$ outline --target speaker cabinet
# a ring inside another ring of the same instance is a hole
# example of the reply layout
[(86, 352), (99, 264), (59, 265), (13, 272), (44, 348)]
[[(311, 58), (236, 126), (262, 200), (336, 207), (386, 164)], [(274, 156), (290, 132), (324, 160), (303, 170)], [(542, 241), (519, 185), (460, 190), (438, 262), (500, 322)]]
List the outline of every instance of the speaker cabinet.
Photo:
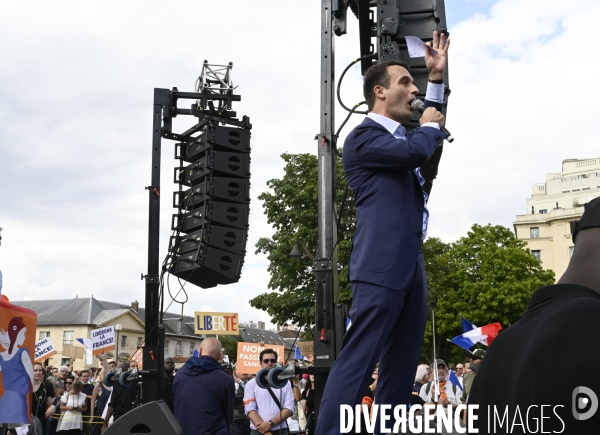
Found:
[(164, 401), (161, 400), (148, 403), (134, 409), (122, 416), (105, 431), (103, 435), (139, 435), (144, 434), (167, 435), (183, 435), (183, 430)]

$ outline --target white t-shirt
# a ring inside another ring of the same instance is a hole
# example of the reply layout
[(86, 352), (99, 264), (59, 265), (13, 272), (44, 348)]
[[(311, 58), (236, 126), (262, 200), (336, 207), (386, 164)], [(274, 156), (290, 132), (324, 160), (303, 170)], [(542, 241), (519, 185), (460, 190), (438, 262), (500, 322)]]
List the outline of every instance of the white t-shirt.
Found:
[[(74, 429), (82, 429), (82, 415), (80, 411), (72, 411), (68, 410), (63, 412), (57, 431), (60, 431)], [(86, 396), (84, 393), (78, 393), (77, 395), (73, 395), (66, 393), (61, 398), (61, 402), (66, 405), (64, 406), (78, 408), (85, 406)]]

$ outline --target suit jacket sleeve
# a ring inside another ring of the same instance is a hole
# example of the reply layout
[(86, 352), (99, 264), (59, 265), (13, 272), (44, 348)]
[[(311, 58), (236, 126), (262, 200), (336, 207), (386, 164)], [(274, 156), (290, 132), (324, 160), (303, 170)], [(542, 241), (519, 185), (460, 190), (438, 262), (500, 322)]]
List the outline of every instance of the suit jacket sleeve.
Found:
[(415, 169), (425, 163), (433, 153), (444, 136), (443, 132), (432, 127), (422, 127), (414, 130), (410, 136), (405, 139), (398, 139), (383, 128), (374, 128), (358, 128), (353, 131), (352, 141), (355, 145), (355, 152), (361, 167), (371, 170), (400, 169)]
[[(437, 176), (438, 170), (438, 166), (440, 161), (443, 150), (443, 145), (439, 145), (435, 150), (433, 154), (421, 167), (421, 175), (425, 180), (425, 184), (423, 185), (423, 189), (430, 197), (432, 186), (433, 181)], [(424, 103), (426, 107), (435, 107), (438, 111), (442, 111), (443, 107), (443, 104), (434, 102), (429, 100), (425, 100)]]

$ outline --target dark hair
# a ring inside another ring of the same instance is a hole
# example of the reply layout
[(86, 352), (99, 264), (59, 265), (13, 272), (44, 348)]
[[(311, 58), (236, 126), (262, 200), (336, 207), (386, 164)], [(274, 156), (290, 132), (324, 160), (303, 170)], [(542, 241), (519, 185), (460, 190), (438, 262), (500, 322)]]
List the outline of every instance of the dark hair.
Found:
[(33, 367), (35, 368), (36, 365), (39, 365), (42, 369), (43, 371), (44, 369), (44, 367), (42, 363), (40, 362), (34, 362)]
[(73, 381), (72, 388), (74, 390), (81, 391), (81, 390), (83, 386), (83, 382), (79, 379), (77, 379)]
[(311, 382), (310, 377), (308, 377), (307, 379), (306, 377), (305, 389), (311, 390), (312, 388), (313, 390), (312, 380)]
[(89, 376), (90, 372), (90, 371), (86, 369), (80, 371), (80, 376), (85, 373), (88, 373)]
[(72, 375), (68, 375), (66, 378), (67, 380), (70, 379), (74, 381), (75, 379), (76, 378)]
[(268, 348), (270, 349), (264, 349), (260, 354), (259, 359), (261, 363), (263, 360), (263, 356), (266, 354), (274, 354), (276, 360), (278, 359), (278, 355), (276, 351), (272, 349)]
[(371, 111), (375, 103), (376, 99), (374, 92), (374, 86), (381, 86), (386, 89), (390, 87), (390, 78), (388, 72), (388, 67), (396, 65), (403, 67), (408, 70), (410, 69), (409, 65), (400, 61), (391, 61), (383, 63), (377, 64), (370, 67), (365, 74), (363, 86), (363, 94), (368, 106), (368, 110)]

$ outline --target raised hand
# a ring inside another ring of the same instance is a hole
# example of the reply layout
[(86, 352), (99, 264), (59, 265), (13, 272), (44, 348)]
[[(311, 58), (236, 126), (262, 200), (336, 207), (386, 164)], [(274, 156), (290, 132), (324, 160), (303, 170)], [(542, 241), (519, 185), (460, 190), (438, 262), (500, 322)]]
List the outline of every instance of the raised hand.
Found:
[[(445, 34), (438, 35), (438, 31), (434, 31), (433, 36), (433, 42), (426, 42), (426, 51), (425, 60), (427, 68), (429, 72), (429, 79), (434, 80), (439, 80), (443, 79), (444, 72), (446, 67), (448, 55), (448, 51), (450, 44), (450, 39), (446, 39)], [(432, 48), (437, 52), (437, 54), (433, 53)]]

